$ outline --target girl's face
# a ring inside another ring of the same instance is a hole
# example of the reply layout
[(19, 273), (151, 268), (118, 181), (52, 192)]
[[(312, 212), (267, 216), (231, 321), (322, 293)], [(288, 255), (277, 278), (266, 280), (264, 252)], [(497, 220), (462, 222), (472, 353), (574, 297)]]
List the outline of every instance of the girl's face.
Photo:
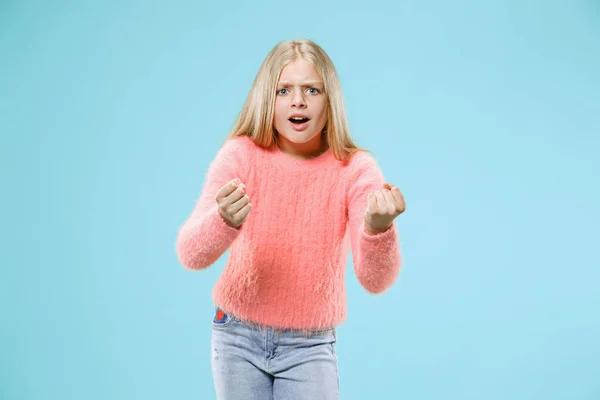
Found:
[(302, 58), (298, 58), (283, 69), (278, 82), (275, 104), (274, 127), (279, 134), (281, 139), (298, 144), (305, 144), (309, 146), (318, 148), (321, 142), (321, 133), (327, 121), (327, 99), (324, 93), (324, 83), (312, 64)]

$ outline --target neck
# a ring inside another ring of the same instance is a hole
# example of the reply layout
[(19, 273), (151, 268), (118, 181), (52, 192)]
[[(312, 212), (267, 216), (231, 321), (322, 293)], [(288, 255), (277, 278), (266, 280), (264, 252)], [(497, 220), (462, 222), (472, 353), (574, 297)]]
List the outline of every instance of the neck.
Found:
[(327, 141), (325, 136), (319, 135), (305, 143), (295, 143), (288, 140), (282, 136), (277, 134), (275, 138), (275, 142), (281, 151), (292, 157), (302, 159), (308, 159), (317, 157), (327, 150)]

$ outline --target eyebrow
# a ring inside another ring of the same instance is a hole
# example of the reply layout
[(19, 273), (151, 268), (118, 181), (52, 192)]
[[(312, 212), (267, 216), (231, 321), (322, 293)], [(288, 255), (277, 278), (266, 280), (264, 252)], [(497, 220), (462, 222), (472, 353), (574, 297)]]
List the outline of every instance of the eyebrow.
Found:
[[(304, 82), (301, 86), (308, 86), (323, 85), (323, 82), (321, 81), (306, 81), (308, 82)], [(290, 82), (286, 81), (282, 81), (277, 84), (280, 86), (290, 86), (291, 84)]]

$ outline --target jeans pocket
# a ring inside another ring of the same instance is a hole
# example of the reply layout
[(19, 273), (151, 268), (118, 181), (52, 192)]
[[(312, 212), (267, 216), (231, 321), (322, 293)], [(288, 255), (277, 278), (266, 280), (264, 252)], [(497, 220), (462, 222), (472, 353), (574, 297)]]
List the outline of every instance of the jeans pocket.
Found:
[(215, 311), (214, 317), (212, 323), (213, 327), (219, 328), (223, 328), (229, 326), (233, 322), (235, 318), (230, 314), (227, 313), (218, 307), (217, 307)]

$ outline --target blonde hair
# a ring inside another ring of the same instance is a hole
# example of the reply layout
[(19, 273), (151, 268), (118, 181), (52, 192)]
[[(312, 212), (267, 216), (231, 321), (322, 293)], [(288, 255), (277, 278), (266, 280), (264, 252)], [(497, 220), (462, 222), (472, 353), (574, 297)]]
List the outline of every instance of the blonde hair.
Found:
[(256, 76), (248, 96), (228, 137), (247, 136), (253, 140), (256, 144), (264, 148), (270, 148), (277, 140), (273, 126), (276, 90), (280, 75), (285, 66), (301, 57), (308, 62), (312, 64), (323, 80), (325, 94), (327, 98), (327, 121), (322, 133), (327, 142), (328, 147), (332, 149), (336, 159), (343, 161), (348, 160), (355, 152), (368, 150), (359, 148), (353, 141), (350, 134), (342, 92), (337, 73), (331, 60), (325, 51), (318, 45), (312, 41), (305, 39), (283, 41), (276, 45), (267, 55)]

